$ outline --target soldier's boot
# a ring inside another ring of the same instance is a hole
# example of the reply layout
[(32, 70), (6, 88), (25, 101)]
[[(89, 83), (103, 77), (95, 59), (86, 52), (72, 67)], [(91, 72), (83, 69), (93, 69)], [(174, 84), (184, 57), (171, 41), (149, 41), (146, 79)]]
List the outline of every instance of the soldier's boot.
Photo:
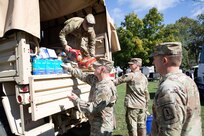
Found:
[(138, 133), (138, 136), (146, 136), (146, 128), (138, 128), (138, 132), (137, 130)]

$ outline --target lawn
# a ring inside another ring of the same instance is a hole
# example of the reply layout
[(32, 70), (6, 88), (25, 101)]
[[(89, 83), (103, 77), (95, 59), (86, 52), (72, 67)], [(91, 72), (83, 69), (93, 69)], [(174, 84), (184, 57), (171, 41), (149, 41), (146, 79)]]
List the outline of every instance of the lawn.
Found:
[[(124, 100), (125, 92), (125, 84), (126, 83), (122, 84), (118, 86), (117, 85), (118, 94), (118, 98), (115, 108), (116, 117), (117, 127), (114, 131), (113, 134), (113, 136), (128, 136), (128, 132), (126, 127), (125, 116)], [(150, 93), (150, 99), (151, 99), (149, 103), (149, 112), (152, 113), (151, 109), (152, 103), (154, 97), (155, 91), (156, 91), (158, 82), (156, 81), (151, 81), (150, 83), (149, 81), (148, 89)], [(202, 109), (201, 115), (202, 119), (202, 123), (204, 123), (204, 106), (201, 107)], [(204, 132), (204, 124), (202, 127), (202, 131)]]

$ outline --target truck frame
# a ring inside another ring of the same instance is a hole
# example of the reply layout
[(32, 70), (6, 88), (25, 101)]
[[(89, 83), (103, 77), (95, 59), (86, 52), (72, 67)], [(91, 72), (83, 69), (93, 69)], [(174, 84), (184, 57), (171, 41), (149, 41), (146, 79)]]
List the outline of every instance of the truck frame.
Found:
[(85, 17), (88, 13), (92, 13), (95, 17), (96, 21), (95, 30), (97, 39), (96, 44), (96, 58), (103, 57), (112, 60), (112, 52), (119, 51), (120, 47), (116, 31), (106, 8), (104, 0), (71, 0), (67, 1), (59, 0), (33, 0), (29, 1), (25, 0), (17, 0), (13, 1), (7, 0), (0, 0), (0, 7), (2, 13), (0, 19), (0, 94), (1, 98), (0, 105), (0, 110), (1, 114), (0, 119), (0, 134), (11, 135), (34, 136), (38, 135), (43, 136), (43, 135), (48, 136), (63, 134), (69, 129), (83, 122), (87, 121), (87, 118), (75, 108), (73, 104), (66, 96), (72, 92), (80, 94), (81, 99), (88, 100), (90, 86), (68, 74), (33, 75), (32, 74), (32, 68), (31, 57), (37, 54), (40, 47), (45, 47), (53, 49), (63, 48), (58, 37), (59, 31), (64, 27), (64, 21), (74, 16)]

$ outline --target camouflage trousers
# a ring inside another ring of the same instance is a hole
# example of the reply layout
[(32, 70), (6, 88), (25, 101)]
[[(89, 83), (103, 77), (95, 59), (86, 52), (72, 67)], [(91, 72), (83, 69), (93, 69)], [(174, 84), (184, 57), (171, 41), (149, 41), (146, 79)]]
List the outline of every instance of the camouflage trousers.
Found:
[(89, 122), (91, 126), (90, 132), (90, 136), (112, 136), (112, 131), (114, 130), (109, 127), (102, 127), (104, 126), (100, 121), (98, 122)]
[(126, 111), (126, 119), (127, 127), (129, 135), (130, 136), (146, 136), (146, 110), (141, 109), (137, 109), (129, 108), (127, 106)]

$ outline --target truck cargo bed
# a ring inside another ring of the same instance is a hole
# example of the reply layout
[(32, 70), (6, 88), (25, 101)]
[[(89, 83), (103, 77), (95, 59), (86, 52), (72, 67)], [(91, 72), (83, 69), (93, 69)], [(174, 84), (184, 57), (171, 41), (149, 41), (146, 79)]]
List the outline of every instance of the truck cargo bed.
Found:
[(30, 113), (32, 113), (32, 120), (35, 120), (34, 121), (39, 119), (68, 109), (74, 107), (73, 103), (66, 96), (72, 92), (76, 92), (74, 93), (79, 94), (82, 99), (87, 101), (89, 93), (90, 87), (89, 85), (75, 78), (73, 78), (69, 75), (65, 74), (60, 74), (62, 75), (47, 75), (31, 76), (29, 82), (30, 80), (30, 85), (31, 103), (31, 107), (29, 110)]

